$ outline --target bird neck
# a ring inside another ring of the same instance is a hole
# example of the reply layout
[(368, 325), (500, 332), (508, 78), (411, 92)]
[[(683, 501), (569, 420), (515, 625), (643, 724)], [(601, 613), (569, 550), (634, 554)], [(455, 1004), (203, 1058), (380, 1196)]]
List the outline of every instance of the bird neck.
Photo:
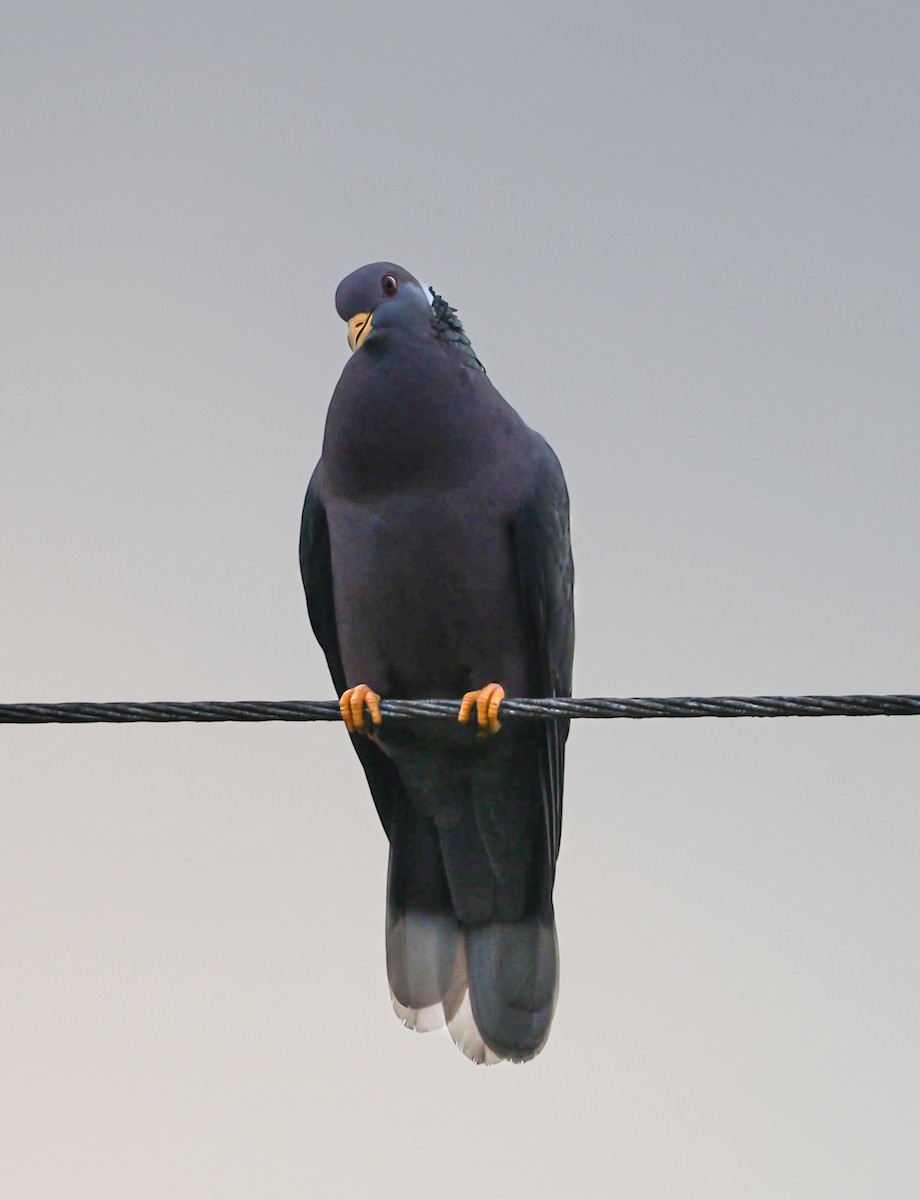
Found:
[(507, 408), (481, 374), (458, 362), (455, 352), (447, 346), (444, 353), (411, 354), (402, 349), (399, 356), (380, 353), (363, 356), (362, 350), (349, 362), (336, 389), (328, 412), (322, 458), (331, 486), (341, 494), (353, 497), (414, 488), (447, 488), (461, 485), (480, 468), (496, 432), (496, 404)]

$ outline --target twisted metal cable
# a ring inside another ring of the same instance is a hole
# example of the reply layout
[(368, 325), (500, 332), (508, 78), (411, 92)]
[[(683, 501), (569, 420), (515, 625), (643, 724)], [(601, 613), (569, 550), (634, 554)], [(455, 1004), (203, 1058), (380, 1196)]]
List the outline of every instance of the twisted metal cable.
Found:
[[(897, 716), (920, 715), (920, 695), (899, 694), (891, 695), (848, 695), (683, 697), (503, 699), (500, 717), (536, 719), (573, 718), (607, 719), (784, 717), (871, 716)], [(29, 724), (58, 723), (216, 722), (317, 721), (341, 721), (338, 702), (333, 701), (298, 701), (180, 702), (21, 704), (0, 704), (0, 723)], [(423, 699), (419, 700), (384, 700), (380, 708), (386, 719), (456, 718), (460, 700)]]

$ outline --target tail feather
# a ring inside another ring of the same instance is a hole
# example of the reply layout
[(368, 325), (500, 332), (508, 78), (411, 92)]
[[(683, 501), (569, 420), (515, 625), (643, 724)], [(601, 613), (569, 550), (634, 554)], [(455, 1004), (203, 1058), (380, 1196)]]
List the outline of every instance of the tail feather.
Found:
[(538, 1053), (548, 1037), (557, 995), (558, 953), (555, 927), (551, 914), (548, 920), (532, 918), (516, 923), (495, 923), (465, 930), (467, 970), (472, 1019), (486, 1045), (500, 1058), (515, 1061), (527, 1061)]
[(480, 1065), (494, 1065), (503, 1061), (503, 1057), (495, 1052), (484, 1041), (474, 1018), (468, 989), (464, 987), (461, 1003), (448, 1023), (448, 1029), (457, 1047), (473, 1062)]
[(452, 905), (443, 866), (437, 832), (432, 821), (409, 805), (403, 805), (395, 816), (391, 832), (386, 925), (386, 952), (389, 983), (395, 1011), (408, 1027), (423, 1033), (444, 1025), (443, 999), (453, 986), (460, 943), (459, 925)]
[(410, 909), (394, 914), (391, 909), (388, 921), (386, 945), (388, 976), (395, 1010), (407, 1026), (420, 1032), (426, 1032), (444, 1025), (443, 1000), (452, 984), (460, 938), (458, 924), (453, 914), (433, 914)]
[(412, 1008), (401, 1004), (391, 989), (391, 1000), (395, 1013), (406, 1027), (416, 1032), (425, 1033), (445, 1027), (445, 1016), (443, 1005), (439, 1002), (433, 1005), (420, 1008)]

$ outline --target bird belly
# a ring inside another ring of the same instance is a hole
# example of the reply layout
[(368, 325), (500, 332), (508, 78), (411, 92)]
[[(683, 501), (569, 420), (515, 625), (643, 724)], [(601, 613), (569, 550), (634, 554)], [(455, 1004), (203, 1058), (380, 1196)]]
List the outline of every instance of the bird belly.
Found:
[(493, 680), (502, 683), (509, 695), (528, 693), (528, 658), (522, 607), (509, 522), (468, 505), (466, 496), (448, 497), (437, 493), (428, 503), (385, 500), (375, 504), (336, 503), (329, 512), (336, 619), (345, 677), (350, 686), (363, 681), (386, 697), (454, 697)]

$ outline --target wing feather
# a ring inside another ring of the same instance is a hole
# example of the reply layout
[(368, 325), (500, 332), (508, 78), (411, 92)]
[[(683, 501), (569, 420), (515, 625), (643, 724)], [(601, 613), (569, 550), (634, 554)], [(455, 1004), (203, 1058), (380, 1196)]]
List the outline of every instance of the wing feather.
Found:
[[(534, 433), (537, 461), (532, 489), (514, 516), (512, 524), (519, 579), (540, 697), (571, 696), (574, 647), (573, 568), (569, 524), (569, 498), (562, 469), (553, 451), (540, 435)], [(553, 863), (558, 855), (561, 833), (565, 742), (568, 736), (569, 720), (544, 721), (544, 738), (540, 762), (548, 840)]]
[[(302, 517), (300, 540), (300, 565), (310, 621), (315, 635), (325, 655), (337, 694), (341, 695), (348, 685), (345, 679), (336, 624), (329, 530), (325, 509), (321, 499), (320, 467), (316, 468), (307, 490)], [(351, 735), (351, 741), (364, 769), (380, 820), (389, 839), (392, 828), (394, 812), (405, 792), (391, 761), (376, 744), (365, 735)]]

